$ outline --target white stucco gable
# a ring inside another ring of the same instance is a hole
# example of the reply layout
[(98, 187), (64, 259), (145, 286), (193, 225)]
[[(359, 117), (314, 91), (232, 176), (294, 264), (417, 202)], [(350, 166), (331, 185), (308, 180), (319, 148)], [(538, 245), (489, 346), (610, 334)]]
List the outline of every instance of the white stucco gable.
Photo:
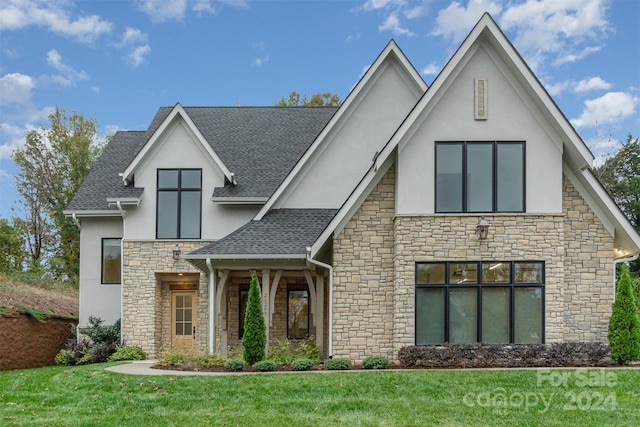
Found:
[(373, 158), (382, 148), (427, 88), (426, 84), (394, 41), (390, 41), (346, 99), (338, 111), (255, 218), (260, 219), (273, 208), (340, 208), (370, 166)]
[[(333, 220), (312, 247), (312, 256), (317, 253), (327, 240), (338, 233), (390, 165), (396, 164), (396, 215), (434, 215), (435, 163), (434, 141), (523, 141), (525, 145), (526, 167), (525, 214), (560, 214), (562, 210), (563, 174), (569, 179), (614, 238), (616, 250), (615, 257), (622, 257), (640, 252), (640, 237), (594, 177), (591, 171), (593, 156), (589, 150), (538, 80), (490, 16), (485, 14), (390, 139), (373, 162), (369, 161), (370, 167)], [(489, 88), (488, 109), (480, 119), (475, 115), (474, 82), (483, 77)]]
[(177, 103), (162, 123), (149, 139), (142, 149), (138, 152), (134, 158), (122, 174), (123, 181), (131, 179), (135, 171), (150, 153), (154, 153), (154, 148), (159, 144), (165, 134), (181, 119), (186, 126), (185, 130), (188, 132), (193, 140), (199, 143), (204, 154), (209, 157), (229, 182), (233, 182), (233, 175), (225, 165), (206, 140), (185, 111), (181, 104)]

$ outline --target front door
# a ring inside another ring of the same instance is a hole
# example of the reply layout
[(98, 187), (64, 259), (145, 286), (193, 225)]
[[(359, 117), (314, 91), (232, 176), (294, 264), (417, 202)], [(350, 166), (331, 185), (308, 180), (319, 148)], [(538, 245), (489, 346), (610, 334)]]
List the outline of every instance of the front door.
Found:
[(197, 318), (195, 309), (196, 307), (196, 291), (172, 291), (171, 294), (171, 332), (171, 340), (172, 348), (178, 350), (184, 350), (193, 354), (196, 350), (196, 336)]

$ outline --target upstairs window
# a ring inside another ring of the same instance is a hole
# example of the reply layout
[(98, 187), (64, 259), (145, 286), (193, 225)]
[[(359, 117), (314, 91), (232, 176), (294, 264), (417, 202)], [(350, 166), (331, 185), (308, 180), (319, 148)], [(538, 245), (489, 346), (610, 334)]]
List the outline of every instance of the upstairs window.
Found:
[(101, 284), (121, 284), (121, 238), (102, 238), (102, 265)]
[(524, 142), (435, 142), (435, 171), (436, 175), (435, 202), (436, 213), (491, 212), (525, 212), (525, 149)]
[(156, 234), (158, 239), (199, 239), (201, 234), (201, 201), (202, 173), (201, 169), (158, 169), (157, 174), (157, 230)]

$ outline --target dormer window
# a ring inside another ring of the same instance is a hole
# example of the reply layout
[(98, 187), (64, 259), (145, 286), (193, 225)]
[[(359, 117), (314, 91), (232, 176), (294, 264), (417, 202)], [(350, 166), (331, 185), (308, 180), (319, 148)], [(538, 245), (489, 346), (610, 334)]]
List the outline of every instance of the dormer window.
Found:
[(158, 169), (157, 174), (157, 230), (156, 234), (158, 239), (199, 239), (201, 232), (201, 201), (202, 173), (201, 169)]
[(435, 170), (436, 175), (435, 202), (435, 212), (440, 213), (525, 212), (525, 142), (466, 142), (435, 142)]

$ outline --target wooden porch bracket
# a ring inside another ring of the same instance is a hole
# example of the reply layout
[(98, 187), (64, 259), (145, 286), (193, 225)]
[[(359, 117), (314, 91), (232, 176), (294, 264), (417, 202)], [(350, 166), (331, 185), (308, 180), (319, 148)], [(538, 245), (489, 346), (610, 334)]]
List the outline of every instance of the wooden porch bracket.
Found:
[(314, 327), (316, 324), (316, 312), (315, 308), (316, 298), (316, 291), (313, 279), (311, 275), (309, 270), (304, 270), (304, 274), (308, 284), (310, 292), (310, 308)]
[(275, 299), (279, 282), (282, 276), (283, 270), (277, 270), (273, 280), (269, 295), (269, 324), (272, 328), (273, 324), (273, 315), (275, 311)]

